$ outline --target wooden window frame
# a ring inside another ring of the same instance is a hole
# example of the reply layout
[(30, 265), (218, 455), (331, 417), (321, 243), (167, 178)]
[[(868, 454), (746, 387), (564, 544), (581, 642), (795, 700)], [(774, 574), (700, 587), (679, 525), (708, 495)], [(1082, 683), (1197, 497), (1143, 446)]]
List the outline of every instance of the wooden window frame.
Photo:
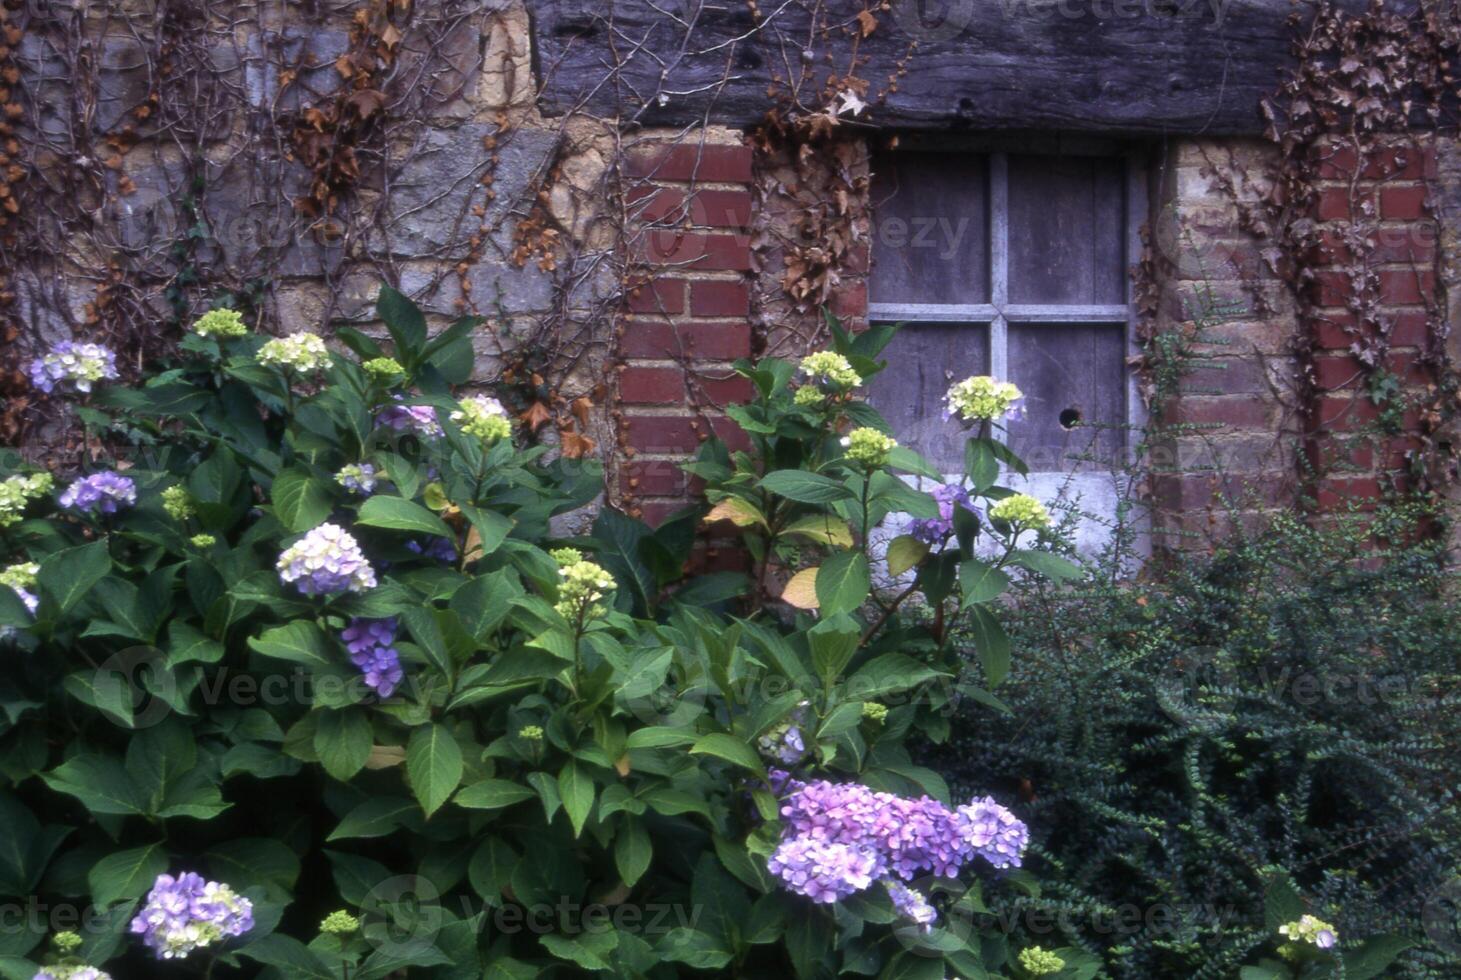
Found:
[[(1009, 302), (1009, 156), (1022, 153), (1075, 156), (1097, 156), (1123, 160), (1125, 198), (1123, 267), (1129, 272), (1142, 250), (1140, 230), (1148, 215), (1146, 154), (1138, 148), (1105, 140), (1044, 135), (994, 137), (986, 139), (917, 137), (902, 142), (905, 150), (982, 153), (988, 161), (989, 302), (980, 304), (922, 304), (869, 302), (868, 311), (870, 323), (961, 323), (988, 329), (990, 375), (1000, 380), (1009, 379), (1009, 325), (1070, 324), (1126, 324), (1126, 351), (1128, 358), (1141, 355), (1141, 346), (1135, 330), (1136, 316), (1131, 275), (1125, 276), (1125, 302), (1118, 304), (1013, 304)], [(1143, 427), (1147, 417), (1135, 371), (1128, 370), (1125, 377), (1126, 403), (1125, 424), (1130, 432)], [(1127, 462), (1135, 460), (1134, 439), (1125, 440)], [(996, 428), (996, 439), (1007, 442), (1008, 432)]]

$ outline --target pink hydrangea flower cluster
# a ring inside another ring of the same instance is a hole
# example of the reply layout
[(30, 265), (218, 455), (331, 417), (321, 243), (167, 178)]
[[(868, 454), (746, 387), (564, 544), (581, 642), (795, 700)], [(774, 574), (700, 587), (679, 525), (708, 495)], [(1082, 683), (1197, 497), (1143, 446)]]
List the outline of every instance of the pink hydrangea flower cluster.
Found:
[(768, 867), (792, 891), (826, 903), (865, 889), (874, 880), (884, 881), (899, 912), (921, 926), (931, 927), (933, 911), (923, 896), (902, 884), (924, 873), (953, 878), (977, 855), (998, 868), (1018, 867), (1029, 838), (1026, 824), (990, 798), (978, 798), (953, 810), (931, 797), (907, 798), (873, 790), (857, 783), (783, 781), (787, 794), (780, 809), (786, 832)]
[[(441, 435), (443, 431), (437, 417), (436, 409), (429, 405), (409, 405), (400, 404), (387, 406), (376, 415), (376, 423), (398, 433), (411, 432), (422, 438), (433, 438)], [(395, 397), (399, 401), (401, 396)]]

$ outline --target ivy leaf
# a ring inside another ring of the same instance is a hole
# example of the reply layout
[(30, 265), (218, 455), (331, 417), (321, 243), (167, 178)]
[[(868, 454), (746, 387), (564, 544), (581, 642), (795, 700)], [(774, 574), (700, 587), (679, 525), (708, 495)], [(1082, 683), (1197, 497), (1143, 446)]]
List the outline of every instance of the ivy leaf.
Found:
[(441, 725), (430, 724), (415, 728), (407, 745), (407, 770), (413, 791), (428, 817), (435, 813), (457, 788), (463, 775), (463, 763), (460, 749), (450, 732)]

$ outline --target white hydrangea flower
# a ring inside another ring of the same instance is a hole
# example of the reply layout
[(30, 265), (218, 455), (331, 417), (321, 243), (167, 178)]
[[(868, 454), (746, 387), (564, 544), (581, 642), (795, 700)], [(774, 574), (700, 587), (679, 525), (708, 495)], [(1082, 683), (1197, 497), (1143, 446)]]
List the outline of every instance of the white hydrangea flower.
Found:
[(376, 575), (352, 535), (337, 525), (327, 523), (314, 529), (280, 555), (276, 566), (282, 581), (295, 584), (304, 595), (328, 594), (341, 591), (361, 592), (376, 587)]
[(265, 343), (256, 356), (260, 364), (291, 370), (300, 374), (309, 374), (322, 369), (330, 364), (330, 353), (323, 339), (317, 335), (305, 332), (299, 332), (283, 338), (276, 338)]

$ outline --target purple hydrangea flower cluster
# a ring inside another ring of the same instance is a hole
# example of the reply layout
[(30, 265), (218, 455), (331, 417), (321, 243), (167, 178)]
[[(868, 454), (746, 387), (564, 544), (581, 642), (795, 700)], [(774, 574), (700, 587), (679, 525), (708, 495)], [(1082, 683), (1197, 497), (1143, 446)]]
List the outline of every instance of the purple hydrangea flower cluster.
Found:
[(32, 361), (29, 369), (32, 384), (41, 391), (50, 393), (59, 385), (70, 381), (79, 392), (91, 392), (94, 382), (119, 378), (115, 353), (102, 345), (64, 341), (54, 345), (48, 353)]
[(896, 911), (904, 918), (916, 924), (924, 932), (930, 932), (937, 919), (937, 911), (922, 893), (895, 880), (885, 879), (883, 884)]
[(252, 904), (224, 884), (206, 881), (197, 873), (185, 872), (176, 877), (164, 874), (157, 878), (144, 906), (131, 923), (131, 933), (142, 935), (144, 943), (163, 959), (182, 958), (196, 949), (208, 946), (227, 936), (238, 936), (253, 928)]
[(786, 724), (777, 727), (761, 737), (758, 742), (758, 747), (764, 756), (783, 765), (795, 765), (806, 753), (805, 741), (800, 727), (794, 724)]
[[(436, 409), (429, 405), (392, 405), (385, 408), (377, 414), (376, 423), (399, 433), (409, 431), (423, 438), (433, 438), (441, 435), (443, 431), (438, 421)], [(401, 396), (397, 395), (396, 399), (401, 401)]]
[(379, 619), (353, 618), (341, 634), (341, 639), (349, 651), (352, 662), (363, 672), (365, 684), (383, 698), (388, 698), (394, 693), (404, 676), (398, 652), (394, 647), (398, 625), (395, 618)]
[(376, 492), (379, 485), (385, 482), (378, 472), (375, 466), (369, 463), (346, 465), (336, 473), (336, 482), (348, 491), (363, 496), (369, 496)]
[(15, 587), (14, 591), (18, 594), (29, 613), (33, 616), (36, 614), (39, 603), (38, 597), (33, 593), (22, 587)]
[(458, 555), (456, 545), (446, 537), (432, 536), (423, 542), (415, 540), (408, 541), (405, 546), (409, 550), (430, 560), (446, 564), (455, 563)]
[[(787, 846), (799, 842), (834, 844), (856, 851), (872, 862), (871, 878), (910, 881), (923, 872), (953, 878), (976, 854), (998, 868), (1019, 867), (1029, 830), (1012, 813), (989, 798), (976, 799), (954, 811), (930, 797), (905, 798), (857, 784), (822, 781), (798, 783), (780, 774), (790, 789), (780, 810), (787, 831), (772, 870), (795, 891), (821, 901), (834, 901), (842, 892), (862, 890), (862, 864), (850, 865), (819, 851)], [(899, 892), (895, 898), (917, 914), (908, 916), (923, 926), (927, 913), (914, 898)], [(842, 868), (853, 875), (838, 886), (824, 879)], [(812, 868), (806, 865), (814, 855), (821, 863)]]
[(768, 860), (768, 869), (783, 881), (791, 891), (807, 896), (815, 902), (831, 903), (867, 888), (872, 882), (879, 869), (877, 856), (865, 848), (837, 842), (805, 837), (794, 837), (781, 843)]
[(973, 503), (967, 491), (961, 487), (951, 484), (938, 487), (931, 494), (939, 504), (939, 518), (917, 519), (911, 522), (909, 534), (918, 540), (930, 545), (938, 544), (953, 531), (953, 519), (955, 508), (960, 507), (977, 515), (981, 513)]
[(802, 728), (807, 724), (808, 701), (801, 701), (785, 722), (771, 728), (758, 739), (757, 747), (762, 756), (769, 761), (785, 766), (795, 766), (808, 752)]
[(123, 508), (135, 505), (137, 497), (135, 482), (110, 470), (88, 476), (71, 484), (59, 497), (60, 506), (81, 511), (98, 511), (104, 514), (113, 514)]
[(1028, 827), (1008, 810), (989, 797), (974, 799), (968, 804), (957, 809), (962, 835), (976, 853), (998, 868), (1019, 867), (1029, 839)]
[(112, 980), (111, 975), (93, 967), (81, 965), (77, 966), (51, 966), (42, 968), (31, 980)]
[(328, 594), (344, 590), (359, 592), (374, 588), (377, 584), (374, 571), (353, 537), (339, 526), (327, 523), (312, 530), (281, 554), (276, 566), (282, 581), (295, 584), (304, 595)]

